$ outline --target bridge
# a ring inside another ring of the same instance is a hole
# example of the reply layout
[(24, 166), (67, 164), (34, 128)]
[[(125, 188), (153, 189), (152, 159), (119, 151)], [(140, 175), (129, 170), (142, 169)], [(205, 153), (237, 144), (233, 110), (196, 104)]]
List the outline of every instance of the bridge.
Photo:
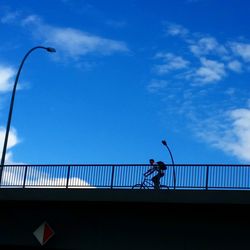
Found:
[[(245, 249), (249, 248), (250, 222), (249, 212), (250, 204), (250, 165), (245, 165), (167, 165), (166, 173), (162, 180), (163, 188), (156, 191), (152, 185), (144, 189), (131, 188), (144, 179), (143, 174), (150, 166), (146, 164), (120, 165), (98, 165), (4, 165), (0, 193), (1, 222), (0, 233), (0, 248), (5, 249), (42, 249), (132, 249)], [(47, 232), (47, 241), (41, 241), (41, 235), (45, 224), (52, 230)], [(173, 171), (177, 177), (174, 181)]]

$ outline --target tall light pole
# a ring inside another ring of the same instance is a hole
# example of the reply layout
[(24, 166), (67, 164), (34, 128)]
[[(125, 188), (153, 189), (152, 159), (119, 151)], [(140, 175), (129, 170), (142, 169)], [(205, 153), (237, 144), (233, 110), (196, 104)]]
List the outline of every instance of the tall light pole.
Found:
[(0, 171), (0, 185), (2, 182), (2, 176), (3, 168), (5, 163), (5, 159), (8, 141), (9, 133), (11, 122), (13, 108), (14, 104), (15, 94), (19, 77), (24, 63), (30, 53), (37, 49), (43, 49), (49, 52), (56, 52), (56, 50), (54, 48), (41, 46), (36, 46), (29, 50), (25, 55), (20, 65), (18, 70), (13, 88), (10, 106), (9, 111), (8, 119), (6, 129), (5, 136), (2, 153)]
[(170, 155), (173, 167), (173, 173), (174, 187), (174, 191), (176, 187), (176, 179), (175, 166), (173, 165), (175, 165), (174, 161), (173, 156), (169, 147), (166, 141), (167, 140), (162, 140), (162, 144), (166, 147)]

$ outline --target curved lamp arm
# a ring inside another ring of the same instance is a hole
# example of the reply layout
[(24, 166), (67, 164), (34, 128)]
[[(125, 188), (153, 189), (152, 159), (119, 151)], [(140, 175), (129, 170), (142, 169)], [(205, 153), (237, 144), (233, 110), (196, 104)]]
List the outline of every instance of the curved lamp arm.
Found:
[(162, 143), (167, 149), (171, 158), (172, 163), (173, 167), (173, 173), (174, 187), (174, 191), (176, 188), (176, 175), (175, 168), (174, 164), (175, 165), (172, 153), (166, 141), (167, 140), (162, 140)]
[(7, 147), (8, 140), (10, 127), (11, 123), (12, 114), (14, 103), (15, 96), (18, 80), (23, 66), (25, 61), (31, 52), (32, 52), (37, 49), (43, 49), (49, 52), (56, 52), (56, 50), (54, 48), (41, 46), (36, 46), (29, 50), (25, 55), (20, 65), (16, 76), (15, 81), (13, 88), (10, 106), (9, 111), (8, 119), (7, 123), (5, 136), (2, 153), (0, 171), (0, 182), (1, 184), (2, 174), (3, 168), (5, 163), (5, 159)]

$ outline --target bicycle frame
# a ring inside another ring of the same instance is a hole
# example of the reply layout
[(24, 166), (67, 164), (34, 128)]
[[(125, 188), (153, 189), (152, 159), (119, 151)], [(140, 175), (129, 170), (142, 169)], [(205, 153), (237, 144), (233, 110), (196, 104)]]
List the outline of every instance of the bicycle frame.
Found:
[[(133, 186), (132, 185), (132, 189), (155, 189), (155, 186), (151, 178), (148, 178), (149, 175), (144, 175), (144, 178), (142, 182), (140, 183), (138, 183)], [(165, 188), (168, 189), (170, 188), (166, 185), (160, 185), (160, 187), (159, 189)]]
[(141, 183), (139, 184), (134, 185), (132, 188), (133, 189), (137, 188), (142, 189), (147, 189), (154, 188), (154, 186), (151, 179), (145, 177)]

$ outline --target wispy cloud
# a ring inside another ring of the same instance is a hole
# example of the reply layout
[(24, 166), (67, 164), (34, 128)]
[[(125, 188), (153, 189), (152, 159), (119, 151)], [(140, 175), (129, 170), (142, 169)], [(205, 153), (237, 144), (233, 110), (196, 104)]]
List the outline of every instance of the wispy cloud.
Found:
[[(0, 65), (0, 92), (1, 96), (0, 97), (5, 93), (12, 90), (13, 86), (14, 77), (16, 73), (13, 67), (10, 66)], [(11, 150), (14, 147), (20, 142), (20, 140), (17, 134), (17, 131), (13, 128), (12, 128), (9, 133), (6, 156), (5, 158), (5, 162), (6, 164), (10, 164), (14, 162), (13, 158), (13, 154)], [(4, 127), (0, 127), (0, 155), (2, 155), (3, 143), (4, 143), (5, 131), (6, 131)]]
[(234, 61), (230, 61), (227, 66), (228, 66), (229, 69), (237, 73), (241, 73), (243, 69), (242, 63), (237, 60), (232, 60)]
[(246, 62), (250, 62), (250, 44), (248, 43), (232, 42), (230, 44), (231, 48), (235, 54), (235, 55), (240, 57)]
[(192, 74), (192, 78), (193, 78), (195, 82), (202, 83), (206, 83), (204, 84), (210, 83), (214, 83), (219, 81), (223, 79), (226, 75), (225, 67), (223, 63), (211, 60), (209, 60), (205, 58), (201, 58), (201, 67), (200, 67)]
[(197, 41), (190, 41), (191, 45), (190, 46), (190, 50), (194, 55), (199, 57), (202, 56), (211, 54), (216, 55), (222, 56), (227, 54), (227, 50), (226, 49), (223, 45), (219, 44), (217, 40), (213, 37), (209, 36), (211, 37), (203, 37), (201, 38)]
[(152, 79), (154, 80), (150, 80), (152, 81), (148, 84), (147, 89), (150, 93), (155, 93), (159, 92), (164, 89), (165, 89), (166, 85), (167, 87), (168, 82), (164, 80), (160, 80)]
[[(5, 159), (6, 164), (12, 164), (14, 163), (13, 156), (11, 150), (14, 147), (20, 142), (20, 140), (18, 136), (17, 132), (13, 127), (10, 131), (8, 141), (7, 148), (6, 161)], [(4, 144), (5, 132), (5, 128), (1, 127), (0, 128), (0, 152), (2, 156), (3, 142)]]
[(189, 34), (189, 30), (184, 27), (181, 25), (173, 23), (165, 23), (165, 27), (166, 27), (165, 31), (167, 35), (176, 36), (184, 37)]
[[(88, 59), (85, 59), (86, 56), (91, 55), (105, 56), (117, 53), (125, 53), (129, 52), (129, 48), (125, 42), (116, 40), (93, 34), (88, 33), (82, 30), (71, 28), (73, 27), (59, 27), (48, 24), (42, 20), (39, 16), (35, 15), (23, 16), (23, 13), (15, 11), (17, 12), (7, 12), (4, 14), (0, 15), (0, 23), (7, 25), (17, 25), (30, 33), (33, 39), (45, 46), (55, 47), (59, 53), (56, 53), (60, 60), (65, 59), (74, 59), (78, 67), (79, 65), (90, 68), (93, 63), (88, 63)], [(0, 65), (0, 94), (12, 90), (14, 77), (16, 73), (13, 67), (9, 66)], [(18, 144), (19, 140), (16, 131), (12, 129), (8, 143), (8, 151), (6, 157), (6, 162), (13, 163), (11, 148)], [(2, 127), (0, 130), (0, 147), (2, 148), (1, 142), (3, 142), (4, 130)]]
[(154, 58), (163, 60), (162, 62), (154, 65), (153, 68), (153, 72), (159, 76), (163, 76), (168, 73), (175, 71), (175, 77), (182, 80), (190, 82), (191, 85), (198, 83), (207, 84), (212, 84), (221, 82), (232, 73), (243, 73), (249, 69), (246, 63), (250, 63), (250, 44), (237, 42), (230, 42), (226, 41), (223, 43), (219, 42), (216, 38), (210, 35), (192, 32), (180, 25), (173, 23), (164, 23), (164, 27), (167, 34), (180, 39), (183, 42), (182, 51), (186, 52), (181, 55), (177, 55), (170, 52), (166, 53), (159, 51)]
[[(175, 122), (177, 120), (176, 114), (180, 115), (181, 119), (185, 119), (187, 128), (195, 132), (194, 134), (212, 146), (234, 156), (241, 161), (250, 161), (250, 108), (242, 108), (249, 97), (246, 90), (245, 77), (249, 71), (250, 65), (250, 44), (246, 42), (238, 41), (238, 39), (221, 41), (214, 36), (191, 31), (181, 25), (168, 23), (164, 23), (164, 31), (168, 36), (172, 36), (171, 40), (179, 45), (180, 49), (166, 53), (162, 47), (156, 54), (152, 68), (152, 81), (146, 86), (150, 93), (157, 94), (159, 89), (164, 95), (169, 102), (169, 96), (174, 96), (171, 100), (172, 105), (167, 111), (169, 115), (173, 114)], [(156, 60), (162, 61), (156, 64)], [(237, 77), (231, 78), (237, 73)], [(162, 100), (165, 100), (163, 95)]]
[(115, 52), (124, 52), (128, 51), (126, 45), (122, 42), (117, 41), (103, 38), (85, 33), (74, 29), (68, 28), (55, 28), (50, 27), (45, 37), (46, 41), (49, 43), (55, 44), (56, 47), (59, 48), (72, 57), (83, 56), (90, 53), (97, 53), (105, 55), (111, 54)]
[(217, 120), (213, 118), (206, 120), (206, 124), (210, 125), (200, 127), (199, 134), (203, 139), (215, 147), (225, 152), (233, 155), (239, 159), (246, 161), (250, 161), (250, 109), (244, 108), (236, 109), (228, 111), (225, 111), (223, 119), (225, 123), (221, 124), (221, 119)]
[(0, 93), (3, 93), (11, 90), (13, 85), (13, 81), (15, 73), (14, 69), (10, 66), (6, 66), (0, 65)]
[(55, 47), (60, 51), (63, 51), (65, 55), (72, 58), (77, 59), (88, 54), (109, 55), (118, 52), (128, 52), (129, 50), (125, 42), (106, 38), (88, 33), (81, 30), (76, 29), (69, 27), (58, 27), (50, 25), (44, 23), (41, 18), (35, 15), (31, 15), (22, 20), (22, 25), (27, 28), (30, 28), (32, 31), (35, 39), (44, 41), (46, 44), (50, 44)]
[[(34, 40), (38, 41), (45, 45), (51, 46), (56, 48), (58, 52), (56, 56), (61, 55), (59, 56), (77, 60), (87, 55), (104, 55), (102, 56), (110, 55), (116, 53), (125, 53), (130, 52), (126, 42), (108, 38), (70, 27), (60, 27), (51, 25), (47, 23), (40, 17), (36, 15), (23, 16), (18, 12), (8, 12), (0, 18), (0, 22), (6, 24), (14, 24), (26, 29), (32, 34)], [(117, 26), (121, 26), (125, 25), (125, 22), (121, 22), (109, 21), (109, 25)]]
[(155, 66), (155, 70), (157, 74), (162, 75), (167, 73), (170, 71), (182, 69), (188, 68), (187, 67), (189, 63), (190, 62), (184, 59), (180, 56), (177, 56), (171, 53), (157, 53), (155, 57), (156, 59), (160, 59), (164, 62), (161, 64), (159, 64)]

